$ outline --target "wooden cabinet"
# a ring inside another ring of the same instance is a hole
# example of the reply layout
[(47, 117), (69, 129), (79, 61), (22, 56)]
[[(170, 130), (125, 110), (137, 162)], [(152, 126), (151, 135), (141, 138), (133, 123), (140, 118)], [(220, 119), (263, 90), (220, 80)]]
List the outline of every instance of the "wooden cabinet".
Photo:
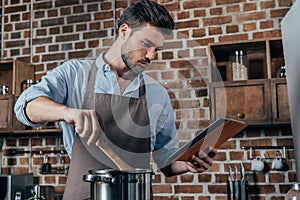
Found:
[(248, 122), (250, 124), (261, 124), (270, 123), (271, 112), (269, 91), (270, 89), (268, 80), (260, 79), (261, 80), (237, 81), (232, 83), (228, 82), (220, 82), (212, 84), (210, 88), (211, 94), (211, 115), (212, 119), (216, 119), (223, 116), (239, 120), (243, 120)]
[(4, 85), (8, 87), (8, 94), (0, 95), (0, 130), (5, 131), (14, 130), (25, 129), (25, 126), (21, 125), (16, 119), (13, 111), (13, 107), (15, 102), (15, 98), (19, 96), (21, 92), (21, 84), (23, 80), (34, 79), (34, 67), (27, 64), (23, 62), (15, 60), (2, 60), (0, 63), (0, 86)]
[(13, 127), (13, 112), (12, 114), (14, 100), (14, 96), (12, 95), (1, 95), (0, 98), (0, 109), (1, 107), (0, 116), (0, 130), (11, 130)]
[(290, 122), (290, 113), (288, 97), (288, 93), (286, 79), (284, 78), (280, 78), (282, 79), (271, 79), (271, 90), (272, 110), (272, 116), (273, 122), (277, 124), (282, 123)]
[(211, 105), (211, 119), (215, 120), (220, 117), (228, 117), (245, 121), (250, 125), (274, 124), (285, 123), (290, 123), (288, 100), (287, 91), (287, 86), (285, 78), (278, 78), (278, 71), (284, 65), (284, 61), (281, 38), (271, 38), (273, 39), (244, 42), (219, 44), (209, 44), (210, 58), (209, 57), (210, 68), (210, 82), (209, 86)]
[(7, 85), (9, 89), (8, 93), (14, 95), (19, 96), (21, 92), (21, 85), (22, 81), (27, 80), (29, 79), (34, 80), (34, 67), (28, 64), (21, 61), (15, 60), (4, 60), (0, 61), (0, 85)]

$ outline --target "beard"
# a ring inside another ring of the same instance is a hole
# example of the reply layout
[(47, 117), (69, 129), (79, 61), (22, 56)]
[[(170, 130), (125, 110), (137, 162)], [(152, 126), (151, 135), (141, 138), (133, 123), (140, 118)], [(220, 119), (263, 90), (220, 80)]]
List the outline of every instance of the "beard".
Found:
[(128, 54), (122, 54), (122, 56), (121, 56), (123, 61), (129, 70), (136, 76), (140, 74), (144, 71), (146, 66), (140, 65), (135, 63), (133, 59), (132, 60), (132, 56), (130, 56), (130, 53), (126, 53)]
[(128, 51), (127, 49), (128, 45), (124, 44), (121, 49), (121, 57), (127, 68), (132, 72), (133, 76), (137, 76), (142, 73), (145, 69), (150, 63), (151, 61), (147, 58), (140, 59), (136, 59), (137, 56), (140, 55), (139, 50)]

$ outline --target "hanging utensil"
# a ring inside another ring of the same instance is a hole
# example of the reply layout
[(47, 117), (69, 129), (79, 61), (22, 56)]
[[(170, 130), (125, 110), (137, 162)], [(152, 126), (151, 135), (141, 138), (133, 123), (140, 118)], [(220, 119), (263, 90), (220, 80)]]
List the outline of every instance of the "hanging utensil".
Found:
[(235, 166), (235, 180), (234, 181), (235, 185), (234, 183), (235, 187), (235, 199), (238, 200), (240, 199), (240, 188), (239, 184), (238, 169), (236, 165)]
[(229, 187), (228, 192), (228, 199), (230, 200), (234, 200), (234, 189), (233, 174), (232, 169), (230, 165), (228, 166), (229, 170), (228, 168), (229, 175), (228, 186), (229, 186), (228, 189)]
[(243, 164), (241, 161), (241, 200), (247, 200), (247, 180), (245, 180), (245, 169)]

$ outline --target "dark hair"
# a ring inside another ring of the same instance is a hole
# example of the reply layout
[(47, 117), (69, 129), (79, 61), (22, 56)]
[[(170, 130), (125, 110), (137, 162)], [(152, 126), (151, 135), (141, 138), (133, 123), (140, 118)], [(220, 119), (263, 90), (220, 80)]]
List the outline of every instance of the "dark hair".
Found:
[(146, 23), (148, 23), (156, 27), (164, 29), (163, 32), (170, 34), (174, 28), (174, 22), (168, 11), (162, 6), (154, 2), (147, 0), (142, 0), (133, 4), (125, 10), (123, 14), (120, 17), (118, 25), (120, 27), (123, 23), (127, 24), (131, 28), (136, 28)]

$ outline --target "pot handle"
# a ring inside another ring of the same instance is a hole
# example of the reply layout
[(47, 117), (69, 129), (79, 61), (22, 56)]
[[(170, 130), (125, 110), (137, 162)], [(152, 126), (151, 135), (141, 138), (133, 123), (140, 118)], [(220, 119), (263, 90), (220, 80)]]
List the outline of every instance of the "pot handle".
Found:
[(106, 176), (97, 176), (89, 174), (90, 175), (84, 175), (83, 177), (83, 181), (88, 182), (101, 182), (111, 184), (115, 184), (117, 183), (117, 179), (112, 177)]

